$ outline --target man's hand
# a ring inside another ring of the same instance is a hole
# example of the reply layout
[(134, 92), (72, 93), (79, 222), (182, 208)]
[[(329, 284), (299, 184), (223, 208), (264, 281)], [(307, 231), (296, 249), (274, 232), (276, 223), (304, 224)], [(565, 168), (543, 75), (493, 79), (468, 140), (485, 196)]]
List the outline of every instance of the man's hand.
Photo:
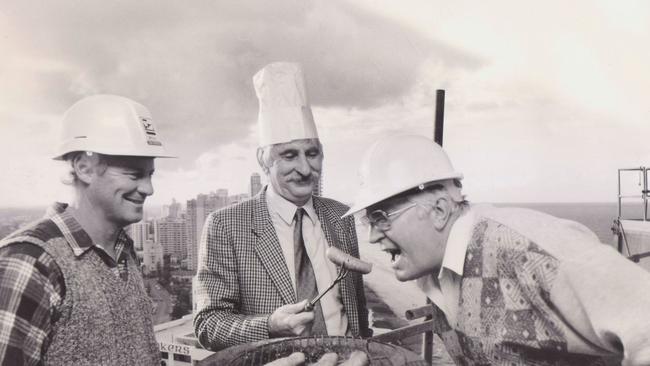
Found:
[(348, 359), (340, 366), (367, 366), (369, 363), (368, 356), (365, 352), (357, 350), (354, 350), (350, 355)]
[(314, 315), (313, 311), (304, 312), (304, 308), (307, 303), (307, 299), (298, 303), (285, 305), (275, 310), (269, 318), (268, 323), (269, 333), (270, 337), (298, 336), (306, 332), (310, 331), (314, 319)]
[(272, 362), (266, 364), (263, 366), (298, 366), (303, 364), (305, 360), (304, 354), (300, 352), (295, 352), (288, 356), (283, 358), (278, 359)]
[[(343, 362), (340, 366), (367, 366), (369, 362), (368, 357), (366, 353), (362, 351), (354, 350), (350, 355), (348, 359)], [(326, 353), (312, 366), (335, 366), (339, 364), (338, 361), (339, 361), (337, 353)]]

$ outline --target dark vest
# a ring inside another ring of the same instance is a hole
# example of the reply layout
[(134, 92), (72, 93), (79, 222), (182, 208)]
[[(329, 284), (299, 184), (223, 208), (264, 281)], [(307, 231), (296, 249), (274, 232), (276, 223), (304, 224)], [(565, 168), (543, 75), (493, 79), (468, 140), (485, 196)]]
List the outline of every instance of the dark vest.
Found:
[(59, 311), (59, 318), (54, 322), (49, 345), (45, 351), (43, 359), (45, 365), (160, 365), (160, 353), (153, 331), (153, 305), (151, 299), (147, 296), (142, 277), (134, 260), (128, 260), (128, 279), (125, 281), (111, 271), (94, 249), (89, 250), (79, 257), (75, 257), (71, 248), (59, 230), (51, 230), (56, 226), (49, 220), (43, 220), (31, 228), (13, 235), (0, 243), (0, 247), (20, 242), (27, 242), (40, 246), (52, 257), (61, 270), (65, 281), (66, 293)]

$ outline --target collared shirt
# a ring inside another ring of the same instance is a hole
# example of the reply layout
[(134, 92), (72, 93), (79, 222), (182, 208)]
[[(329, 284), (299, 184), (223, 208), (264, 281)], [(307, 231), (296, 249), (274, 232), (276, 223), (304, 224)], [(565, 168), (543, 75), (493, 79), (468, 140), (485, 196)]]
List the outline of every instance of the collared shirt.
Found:
[[(2, 365), (31, 364), (38, 364), (42, 362), (41, 355), (49, 343), (50, 336), (66, 291), (64, 279), (61, 270), (51, 257), (41, 247), (28, 243), (18, 243), (0, 248), (0, 360)], [(94, 244), (88, 235), (69, 211), (66, 204), (56, 203), (47, 211), (46, 217), (53, 221), (62, 233), (77, 258), (90, 250), (96, 250), (113, 273), (123, 279), (128, 278), (126, 261), (129, 256), (135, 260), (132, 242), (122, 229), (115, 243), (117, 262), (102, 249)]]
[(416, 284), (427, 296), (430, 300), (444, 312), (450, 324), (456, 324), (457, 320), (458, 307), (460, 292), (460, 285), (464, 269), (464, 265), (467, 248), (470, 242), (475, 219), (474, 213), (469, 209), (453, 223), (447, 242), (442, 262), (441, 269), (437, 277), (430, 275), (424, 276), (416, 280)]
[[(312, 198), (302, 207), (305, 211), (302, 230), (306, 251), (313, 267), (317, 285), (320, 292), (328, 287), (337, 276), (337, 267), (325, 257), (328, 245), (318, 217), (314, 208)], [(269, 211), (289, 272), (295, 290), (296, 276), (295, 271), (293, 233), (295, 223), (293, 218), (298, 207), (278, 194), (269, 185), (266, 198)], [(343, 311), (343, 307), (338, 285), (331, 289), (320, 301), (328, 333), (331, 336), (342, 336), (346, 334), (348, 326), (347, 317)]]
[[(457, 304), (455, 320), (451, 319), (447, 302), (440, 300), (439, 291), (445, 292), (443, 286), (435, 287), (435, 279), (442, 279), (445, 275), (418, 279), (421, 287), (445, 314), (437, 313), (435, 322), (442, 326), (435, 328), (457, 364), (473, 363), (490, 364), (505, 360), (521, 364), (545, 364), (599, 365), (603, 364), (650, 365), (650, 318), (647, 310), (650, 306), (650, 274), (618, 253), (609, 245), (599, 243), (597, 236), (581, 224), (551, 216), (534, 210), (476, 205), (465, 213), (467, 219), (473, 215), (472, 224), (459, 218), (452, 228), (447, 249), (465, 254), (460, 297), (456, 296), (451, 303)], [(446, 261), (442, 271), (452, 272), (450, 262)], [(613, 360), (598, 359), (604, 356)], [(450, 258), (458, 257), (450, 252)]]

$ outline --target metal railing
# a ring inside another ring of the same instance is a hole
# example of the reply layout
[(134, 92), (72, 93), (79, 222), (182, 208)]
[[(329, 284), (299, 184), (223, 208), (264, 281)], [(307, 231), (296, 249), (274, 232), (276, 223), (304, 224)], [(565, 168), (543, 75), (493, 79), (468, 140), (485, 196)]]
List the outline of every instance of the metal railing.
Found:
[[(648, 187), (648, 171), (650, 168), (642, 166), (641, 167), (629, 168), (618, 169), (618, 219), (621, 220), (622, 218), (622, 204), (624, 198), (639, 198), (643, 200), (643, 221), (648, 221), (648, 200), (650, 197)], [(621, 190), (621, 173), (630, 171), (638, 171), (641, 175), (641, 181), (642, 187), (641, 194), (629, 195), (622, 195)]]
[[(640, 166), (640, 167), (618, 169), (618, 193), (617, 197), (618, 207), (618, 217), (614, 220), (614, 224), (612, 228), (613, 233), (617, 236), (617, 249), (622, 255), (627, 249), (627, 255), (630, 260), (638, 263), (642, 258), (650, 256), (650, 251), (648, 252), (634, 254), (630, 253), (630, 249), (628, 244), (626, 232), (621, 220), (630, 220), (648, 222), (648, 201), (650, 197), (650, 192), (648, 189), (648, 175), (649, 167)], [(639, 184), (641, 188), (640, 194), (626, 195), (622, 195), (621, 172), (639, 172)], [(623, 199), (629, 199), (632, 198), (642, 200), (643, 210), (643, 214), (641, 219), (635, 218), (623, 218)]]

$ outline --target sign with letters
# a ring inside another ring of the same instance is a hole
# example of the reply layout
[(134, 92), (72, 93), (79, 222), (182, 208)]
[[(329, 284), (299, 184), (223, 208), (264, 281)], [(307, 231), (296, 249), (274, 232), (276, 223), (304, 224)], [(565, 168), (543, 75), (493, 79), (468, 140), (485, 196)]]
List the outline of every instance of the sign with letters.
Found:
[(158, 342), (159, 343), (160, 351), (163, 352), (172, 353), (177, 354), (190, 355), (190, 352), (191, 346), (187, 345), (170, 343)]

